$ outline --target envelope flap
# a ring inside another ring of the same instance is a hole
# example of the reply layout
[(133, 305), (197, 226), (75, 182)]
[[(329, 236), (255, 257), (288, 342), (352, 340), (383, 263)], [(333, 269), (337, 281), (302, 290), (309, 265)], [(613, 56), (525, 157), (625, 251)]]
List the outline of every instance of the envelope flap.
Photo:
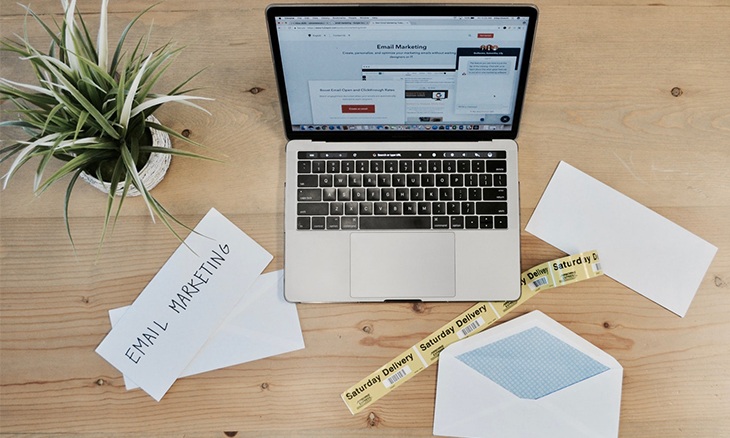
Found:
[(536, 310), (501, 324), (471, 337), (448, 346), (439, 356), (443, 358), (445, 354), (455, 357), (522, 332), (534, 327), (538, 327), (568, 345), (581, 352), (590, 358), (611, 369), (622, 369), (621, 365), (611, 356), (540, 311)]

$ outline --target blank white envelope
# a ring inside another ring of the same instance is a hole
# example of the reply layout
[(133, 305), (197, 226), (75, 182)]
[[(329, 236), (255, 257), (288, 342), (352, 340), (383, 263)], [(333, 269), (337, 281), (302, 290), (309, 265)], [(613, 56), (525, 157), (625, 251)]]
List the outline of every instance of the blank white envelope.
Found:
[(683, 228), (610, 187), (564, 162), (560, 162), (551, 180), (526, 227), (526, 231), (569, 254), (592, 248), (600, 254), (602, 268), (605, 274), (680, 316), (685, 315), (715, 255), (717, 248)]
[(539, 311), (535, 311), (448, 346), (440, 355), (433, 433), (441, 436), (519, 438), (527, 437), (584, 438), (614, 437), (618, 436), (623, 369), (615, 359)]

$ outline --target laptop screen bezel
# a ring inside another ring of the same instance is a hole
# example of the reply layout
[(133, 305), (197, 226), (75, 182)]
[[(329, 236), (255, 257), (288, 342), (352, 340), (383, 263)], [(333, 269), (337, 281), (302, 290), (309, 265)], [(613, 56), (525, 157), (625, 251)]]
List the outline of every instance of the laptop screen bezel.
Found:
[[(266, 10), (266, 16), (279, 97), (286, 137), (290, 140), (305, 139), (316, 141), (484, 141), (495, 139), (516, 139), (521, 118), (538, 14), (537, 8), (533, 5), (479, 5), (457, 4), (450, 5), (410, 4), (393, 5), (375, 4), (354, 5), (350, 4), (332, 4), (330, 5), (270, 5)], [(289, 109), (285, 78), (276, 23), (276, 17), (296, 17), (347, 16), (474, 16), (497, 17), (524, 16), (529, 18), (522, 57), (511, 130), (429, 131), (412, 130), (354, 131), (332, 131), (294, 130)]]

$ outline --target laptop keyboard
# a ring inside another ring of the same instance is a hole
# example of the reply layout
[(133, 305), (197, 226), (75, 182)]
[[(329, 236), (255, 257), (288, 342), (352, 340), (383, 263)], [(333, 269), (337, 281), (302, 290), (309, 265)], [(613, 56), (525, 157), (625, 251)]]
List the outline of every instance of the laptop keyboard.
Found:
[(503, 229), (508, 227), (507, 210), (507, 196), (506, 151), (375, 152), (362, 152), (299, 152), (297, 167), (297, 228), (301, 230), (414, 229)]

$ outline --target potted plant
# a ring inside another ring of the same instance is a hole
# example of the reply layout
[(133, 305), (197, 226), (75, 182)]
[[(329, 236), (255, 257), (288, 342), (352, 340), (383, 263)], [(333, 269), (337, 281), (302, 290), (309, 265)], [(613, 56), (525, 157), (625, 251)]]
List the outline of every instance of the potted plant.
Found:
[[(148, 37), (141, 37), (129, 54), (125, 52), (125, 40), (131, 28), (150, 7), (141, 12), (125, 27), (113, 51), (109, 51), (107, 31), (107, 0), (102, 0), (97, 40), (93, 40), (82, 16), (76, 11), (75, 0), (63, 3), (65, 13), (62, 22), (48, 25), (28, 7), (24, 7), (50, 38), (49, 49), (44, 52), (31, 45), (26, 36), (0, 42), (0, 49), (15, 53), (30, 64), (38, 82), (34, 84), (21, 83), (4, 78), (0, 79), (0, 101), (10, 101), (18, 118), (0, 123), (3, 128), (22, 128), (30, 137), (0, 149), (0, 163), (10, 162), (4, 181), (3, 189), (19, 168), (32, 160), (38, 160), (33, 191), (39, 194), (64, 177), (69, 177), (64, 203), (64, 216), (67, 232), (72, 243), (68, 212), (70, 196), (79, 177), (108, 193), (106, 200), (106, 211), (100, 245), (103, 241), (112, 216), (116, 219), (126, 196), (139, 195), (145, 201), (153, 220), (157, 217), (180, 239), (173, 226), (173, 222), (180, 224), (150, 193), (151, 188), (160, 180), (172, 155), (206, 158), (198, 154), (170, 147), (170, 136), (197, 146), (202, 146), (158, 122), (152, 114), (162, 105), (169, 102), (183, 103), (206, 111), (190, 101), (205, 98), (187, 95), (190, 90), (183, 89), (199, 72), (194, 74), (166, 94), (155, 94), (152, 89), (180, 51), (168, 44), (147, 53)], [(49, 176), (43, 175), (54, 158), (63, 162)], [(157, 145), (152, 138), (160, 138), (168, 144)], [(147, 181), (145, 174), (153, 174), (153, 182)]]

